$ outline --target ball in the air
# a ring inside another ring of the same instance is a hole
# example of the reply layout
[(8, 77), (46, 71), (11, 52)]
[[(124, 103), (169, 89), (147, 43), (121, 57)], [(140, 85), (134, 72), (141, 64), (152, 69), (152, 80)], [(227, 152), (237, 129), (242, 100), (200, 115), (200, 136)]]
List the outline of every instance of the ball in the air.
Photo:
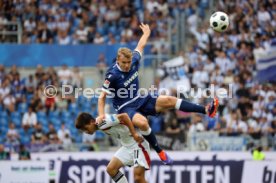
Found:
[(229, 18), (227, 14), (223, 12), (217, 11), (218, 12), (213, 13), (210, 18), (210, 25), (212, 28), (213, 29), (218, 32), (222, 32), (226, 31), (229, 25)]

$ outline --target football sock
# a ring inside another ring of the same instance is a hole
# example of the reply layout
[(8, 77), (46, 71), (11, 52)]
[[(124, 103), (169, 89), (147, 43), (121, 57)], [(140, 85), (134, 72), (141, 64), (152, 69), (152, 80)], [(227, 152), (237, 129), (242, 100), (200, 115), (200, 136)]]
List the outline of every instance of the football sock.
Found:
[(150, 127), (147, 131), (141, 131), (141, 133), (146, 140), (147, 140), (154, 150), (158, 153), (162, 151), (162, 150), (158, 144), (157, 140), (154, 134), (151, 129)]
[(176, 106), (175, 104), (175, 109), (180, 110), (184, 112), (194, 112), (206, 114), (205, 110), (205, 106), (200, 105), (189, 102), (181, 99), (177, 99)]
[(113, 181), (117, 183), (128, 183), (128, 182), (125, 176), (122, 172), (118, 171), (118, 173), (114, 176), (112, 178)]

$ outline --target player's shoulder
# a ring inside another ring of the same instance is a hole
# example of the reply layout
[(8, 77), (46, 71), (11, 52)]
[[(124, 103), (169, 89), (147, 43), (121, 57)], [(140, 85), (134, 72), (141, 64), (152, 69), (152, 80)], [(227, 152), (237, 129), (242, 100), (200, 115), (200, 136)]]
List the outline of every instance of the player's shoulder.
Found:
[(111, 66), (110, 66), (107, 71), (106, 74), (106, 79), (109, 79), (116, 78), (117, 74), (117, 71), (115, 67), (116, 67), (116, 64), (115, 64)]

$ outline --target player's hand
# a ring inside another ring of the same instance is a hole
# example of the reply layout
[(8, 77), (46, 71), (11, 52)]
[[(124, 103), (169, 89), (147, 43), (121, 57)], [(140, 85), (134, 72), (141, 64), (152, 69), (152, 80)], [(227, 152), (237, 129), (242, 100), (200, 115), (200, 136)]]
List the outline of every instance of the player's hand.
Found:
[(96, 120), (95, 124), (98, 125), (102, 123), (104, 118), (106, 117), (103, 115), (102, 116), (98, 116), (96, 119)]
[(148, 24), (145, 24), (141, 23), (139, 27), (140, 27), (143, 32), (143, 34), (149, 36), (151, 32), (151, 31)]
[(144, 138), (139, 135), (137, 134), (139, 133), (135, 133), (133, 136), (134, 140), (139, 144), (143, 142), (144, 140)]

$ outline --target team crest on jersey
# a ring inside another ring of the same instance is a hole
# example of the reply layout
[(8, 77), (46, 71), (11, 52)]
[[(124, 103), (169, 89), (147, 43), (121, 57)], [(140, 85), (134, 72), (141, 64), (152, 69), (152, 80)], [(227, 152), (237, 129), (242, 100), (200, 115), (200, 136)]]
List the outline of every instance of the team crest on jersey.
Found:
[(106, 80), (105, 81), (103, 85), (104, 87), (108, 88), (110, 84), (110, 81)]

